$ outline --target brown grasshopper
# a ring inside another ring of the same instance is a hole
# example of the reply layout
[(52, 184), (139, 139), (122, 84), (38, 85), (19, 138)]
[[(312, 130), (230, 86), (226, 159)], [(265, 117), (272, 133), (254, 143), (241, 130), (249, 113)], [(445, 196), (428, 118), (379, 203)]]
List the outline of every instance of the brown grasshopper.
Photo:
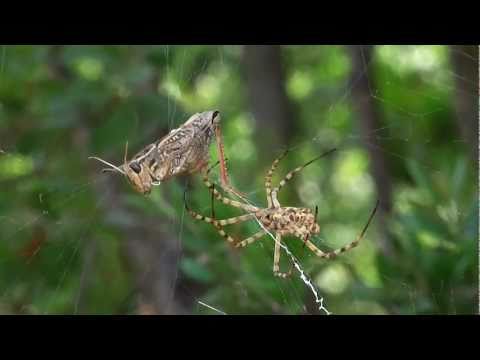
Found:
[(208, 111), (192, 115), (181, 127), (174, 129), (168, 134), (159, 140), (147, 146), (133, 157), (130, 161), (127, 161), (128, 142), (126, 145), (123, 165), (117, 166), (97, 157), (90, 157), (111, 167), (103, 171), (112, 171), (121, 173), (127, 178), (135, 190), (143, 194), (149, 194), (153, 186), (159, 185), (173, 177), (180, 175), (192, 174), (197, 172), (206, 170), (209, 158), (209, 146), (215, 136), (217, 140), (217, 148), (220, 164), (221, 183), (236, 193), (229, 184), (220, 127), (220, 116), (219, 111)]

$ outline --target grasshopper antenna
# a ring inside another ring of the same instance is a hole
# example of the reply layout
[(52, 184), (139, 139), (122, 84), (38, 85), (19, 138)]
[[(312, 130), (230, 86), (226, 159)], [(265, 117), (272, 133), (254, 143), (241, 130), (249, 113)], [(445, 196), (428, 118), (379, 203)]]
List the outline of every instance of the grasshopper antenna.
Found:
[(125, 172), (120, 168), (100, 158), (96, 157), (88, 157), (88, 159), (93, 159), (98, 161), (110, 167), (111, 168), (103, 169), (102, 172), (118, 172), (124, 175), (125, 175)]

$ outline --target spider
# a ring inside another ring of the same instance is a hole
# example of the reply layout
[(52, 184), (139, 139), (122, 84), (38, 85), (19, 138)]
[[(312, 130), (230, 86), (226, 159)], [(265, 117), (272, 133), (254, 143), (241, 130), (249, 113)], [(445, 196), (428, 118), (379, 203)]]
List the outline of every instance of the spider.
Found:
[[(337, 149), (332, 149), (291, 171), (280, 181), (278, 186), (273, 188), (271, 184), (272, 177), (281, 159), (286, 156), (289, 150), (287, 150), (275, 159), (265, 177), (265, 185), (268, 208), (262, 208), (232, 200), (224, 196), (215, 189), (215, 185), (209, 181), (208, 174), (212, 168), (208, 169), (204, 175), (203, 182), (209, 189), (212, 195), (212, 218), (202, 215), (190, 209), (185, 199), (185, 208), (194, 219), (201, 220), (211, 224), (215, 227), (219, 234), (236, 248), (242, 248), (261, 238), (269, 232), (275, 234), (273, 270), (274, 275), (283, 278), (288, 277), (291, 272), (280, 272), (279, 268), (281, 241), (283, 236), (292, 235), (302, 240), (307, 247), (316, 255), (321, 258), (332, 259), (340, 254), (356, 247), (364, 236), (379, 206), (378, 200), (368, 219), (367, 223), (357, 238), (350, 243), (338, 249), (329, 252), (325, 252), (317, 248), (310, 240), (311, 236), (320, 233), (320, 226), (317, 222), (318, 206), (313, 212), (310, 208), (296, 207), (282, 207), (278, 200), (278, 193), (292, 178), (307, 166), (319, 159), (334, 152)], [(256, 218), (264, 228), (251, 236), (241, 241), (236, 241), (224, 231), (223, 226), (244, 222)], [(213, 197), (223, 203), (244, 210), (246, 214), (222, 220), (216, 219), (213, 210)]]

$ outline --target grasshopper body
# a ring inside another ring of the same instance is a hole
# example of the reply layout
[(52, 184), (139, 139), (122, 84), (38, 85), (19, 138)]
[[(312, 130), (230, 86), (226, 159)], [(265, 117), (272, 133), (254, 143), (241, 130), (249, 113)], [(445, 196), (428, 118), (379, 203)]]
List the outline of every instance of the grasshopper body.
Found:
[(208, 111), (192, 115), (182, 126), (174, 130), (159, 140), (147, 146), (135, 155), (131, 160), (127, 161), (127, 149), (125, 150), (124, 163), (118, 167), (96, 157), (91, 157), (111, 167), (105, 171), (115, 171), (124, 174), (135, 190), (143, 194), (149, 194), (153, 186), (158, 185), (176, 176), (190, 174), (205, 169), (208, 164), (209, 156), (209, 147), (212, 141), (216, 136), (221, 166), (221, 177), (224, 184), (228, 183), (220, 129), (220, 115), (218, 111)]

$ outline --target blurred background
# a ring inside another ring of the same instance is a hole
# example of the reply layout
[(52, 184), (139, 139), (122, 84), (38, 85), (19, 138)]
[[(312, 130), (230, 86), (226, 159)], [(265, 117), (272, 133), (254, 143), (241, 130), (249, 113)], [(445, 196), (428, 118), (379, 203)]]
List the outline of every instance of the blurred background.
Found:
[[(267, 237), (241, 250), (233, 249), (210, 225), (192, 219), (183, 209), (183, 194), (186, 187), (191, 208), (210, 215), (211, 199), (199, 176), (178, 178), (156, 187), (149, 197), (136, 193), (121, 175), (101, 172), (103, 165), (87, 158), (94, 155), (120, 165), (127, 140), (131, 155), (185, 122), (193, 113), (216, 109), (221, 112), (224, 141), (231, 182), (257, 206), (266, 207), (264, 176), (273, 160), (286, 148), (293, 150), (280, 164), (273, 181), (279, 181), (287, 172), (335, 146), (339, 151), (312, 164), (286, 185), (278, 197), (283, 206), (318, 207), (321, 233), (312, 240), (323, 250), (335, 249), (353, 240), (362, 229), (378, 197), (382, 206), (359, 246), (332, 261), (316, 258), (297, 238), (284, 239), (321, 296), (327, 309), (334, 314), (466, 314), (478, 312), (478, 197), (477, 190), (478, 108), (478, 46), (0, 46), (0, 314), (322, 314), (311, 291), (296, 274), (285, 280), (272, 276), (273, 240)], [(258, 231), (258, 224), (252, 221), (228, 227), (229, 234), (241, 240)], [(243, 212), (216, 202), (215, 211), (218, 219), (238, 215)], [(292, 265), (283, 251), (280, 268), (286, 272)], [(215, 145), (211, 145), (212, 162), (217, 160)], [(218, 182), (218, 168), (210, 177)]]

